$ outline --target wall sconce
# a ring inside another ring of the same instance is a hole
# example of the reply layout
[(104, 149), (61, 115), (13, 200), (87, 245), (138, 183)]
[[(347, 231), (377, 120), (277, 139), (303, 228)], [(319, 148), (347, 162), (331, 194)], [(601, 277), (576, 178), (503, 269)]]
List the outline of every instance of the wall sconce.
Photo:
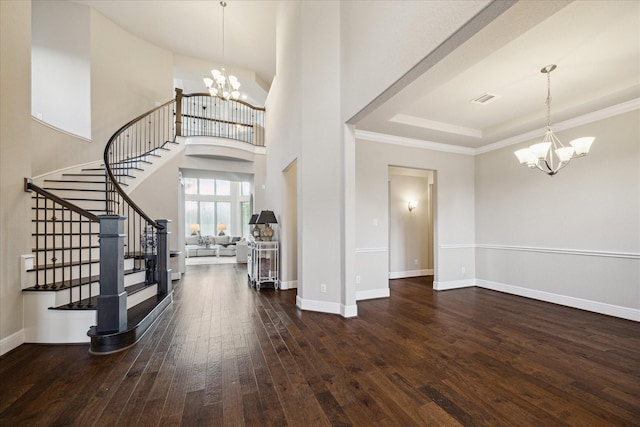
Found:
[(417, 201), (409, 201), (408, 204), (408, 208), (409, 212), (411, 212), (417, 207), (418, 203)]

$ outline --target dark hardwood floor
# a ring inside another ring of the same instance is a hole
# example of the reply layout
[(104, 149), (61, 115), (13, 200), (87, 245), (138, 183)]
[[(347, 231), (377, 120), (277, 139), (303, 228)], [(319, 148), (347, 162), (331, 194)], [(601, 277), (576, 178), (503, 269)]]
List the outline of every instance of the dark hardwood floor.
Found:
[(26, 344), (0, 358), (0, 426), (125, 425), (321, 426), (325, 425), (462, 426), (625, 426), (640, 425), (640, 324), (477, 288), (434, 292), (428, 277), (392, 281), (391, 298), (359, 302), (357, 319), (296, 310), (295, 291), (253, 290), (247, 286), (245, 267), (233, 265), (191, 266), (182, 281), (175, 284), (175, 301), (136, 346), (115, 355), (89, 356), (87, 345), (55, 346)]

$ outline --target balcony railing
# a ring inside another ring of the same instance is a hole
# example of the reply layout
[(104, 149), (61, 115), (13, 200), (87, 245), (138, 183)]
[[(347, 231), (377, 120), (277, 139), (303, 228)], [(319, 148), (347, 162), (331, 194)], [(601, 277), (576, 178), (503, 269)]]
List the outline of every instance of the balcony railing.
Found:
[(264, 108), (256, 107), (239, 100), (224, 100), (205, 93), (193, 94), (182, 94), (182, 90), (176, 89), (176, 136), (205, 136), (234, 139), (258, 146), (264, 146)]

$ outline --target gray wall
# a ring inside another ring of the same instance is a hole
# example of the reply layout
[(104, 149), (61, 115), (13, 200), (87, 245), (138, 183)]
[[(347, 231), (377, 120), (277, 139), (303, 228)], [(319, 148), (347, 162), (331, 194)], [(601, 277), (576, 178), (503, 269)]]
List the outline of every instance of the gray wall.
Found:
[(512, 152), (535, 142), (531, 141), (476, 156), (476, 223), (477, 237), (476, 262), (478, 284), (487, 287), (617, 315), (630, 314), (625, 308), (636, 309), (635, 316), (639, 320), (640, 295), (640, 114), (638, 110), (557, 133), (564, 143), (581, 136), (596, 136), (589, 156), (574, 160), (555, 176), (551, 177), (519, 165)]
[(362, 278), (357, 287), (358, 299), (383, 296), (388, 293), (389, 253), (389, 223), (388, 166), (398, 166), (419, 169), (429, 169), (435, 171), (435, 219), (434, 228), (436, 253), (434, 259), (434, 286), (441, 289), (472, 285), (475, 274), (475, 221), (474, 160), (473, 156), (395, 145), (363, 140), (358, 140), (356, 147), (356, 232), (356, 274)]

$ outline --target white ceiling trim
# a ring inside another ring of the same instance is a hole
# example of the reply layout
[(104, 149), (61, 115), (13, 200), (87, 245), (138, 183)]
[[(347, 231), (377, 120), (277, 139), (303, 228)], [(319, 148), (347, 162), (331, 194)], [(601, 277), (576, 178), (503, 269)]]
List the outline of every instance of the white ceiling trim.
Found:
[[(640, 109), (640, 97), (632, 100), (573, 118), (553, 125), (552, 127), (554, 131), (562, 131), (580, 126), (635, 110)], [(528, 132), (490, 144), (475, 149), (475, 154), (481, 154), (492, 151), (523, 142), (539, 137), (543, 136), (546, 128), (541, 128), (536, 130)]]
[(477, 138), (482, 138), (482, 131), (477, 129), (455, 125), (448, 123), (436, 121), (414, 116), (400, 113), (392, 117), (389, 121), (402, 124), (450, 133)]
[(397, 136), (361, 130), (356, 129), (355, 134), (355, 138), (371, 141), (416, 148), (467, 155), (475, 155), (476, 150), (472, 148), (421, 140)]
[[(355, 138), (371, 141), (416, 148), (427, 149), (437, 151), (475, 156), (530, 140), (543, 135), (545, 129), (541, 128), (536, 130), (531, 131), (500, 141), (477, 148), (471, 148), (454, 145), (403, 137), (356, 129), (355, 134)], [(556, 131), (566, 130), (583, 125), (636, 110), (640, 109), (640, 97), (632, 100), (580, 116), (556, 124), (552, 127)]]

